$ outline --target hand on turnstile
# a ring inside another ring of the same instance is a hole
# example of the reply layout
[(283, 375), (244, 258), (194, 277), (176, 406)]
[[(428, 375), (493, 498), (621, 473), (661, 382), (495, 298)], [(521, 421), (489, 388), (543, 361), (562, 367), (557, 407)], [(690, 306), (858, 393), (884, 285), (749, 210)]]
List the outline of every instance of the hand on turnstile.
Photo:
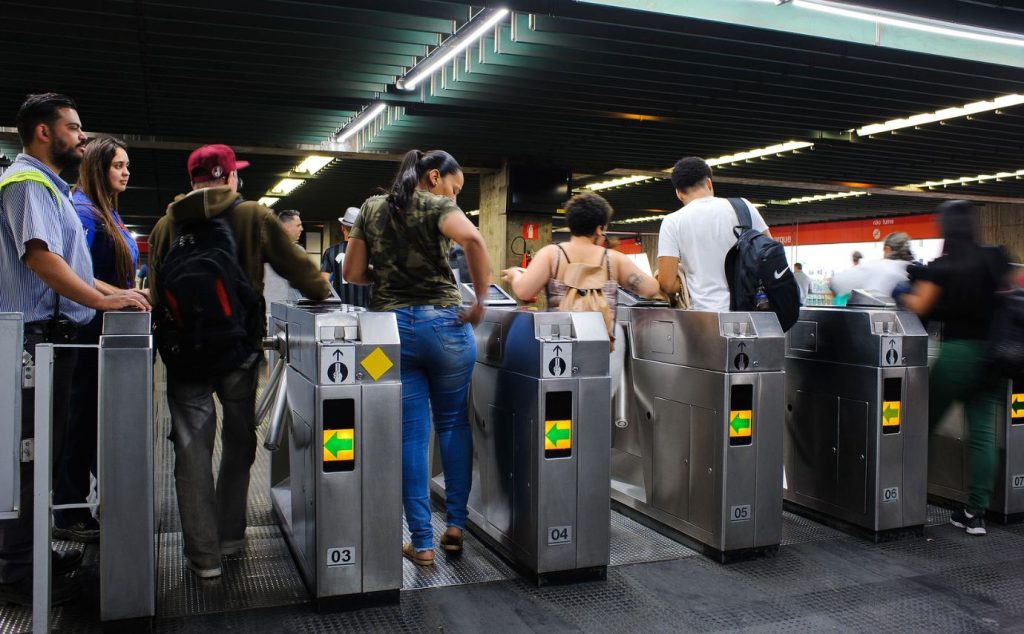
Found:
[(460, 312), (458, 317), (461, 323), (469, 323), (473, 326), (475, 326), (481, 321), (484, 314), (484, 304), (477, 302), (467, 309)]

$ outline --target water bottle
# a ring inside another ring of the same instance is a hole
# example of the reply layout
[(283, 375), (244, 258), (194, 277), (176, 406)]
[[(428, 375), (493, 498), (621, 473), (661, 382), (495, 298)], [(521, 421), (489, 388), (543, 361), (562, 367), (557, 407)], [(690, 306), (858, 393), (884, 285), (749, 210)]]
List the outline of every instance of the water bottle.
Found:
[(755, 297), (755, 310), (762, 311), (770, 310), (770, 305), (768, 297), (762, 284), (759, 284)]

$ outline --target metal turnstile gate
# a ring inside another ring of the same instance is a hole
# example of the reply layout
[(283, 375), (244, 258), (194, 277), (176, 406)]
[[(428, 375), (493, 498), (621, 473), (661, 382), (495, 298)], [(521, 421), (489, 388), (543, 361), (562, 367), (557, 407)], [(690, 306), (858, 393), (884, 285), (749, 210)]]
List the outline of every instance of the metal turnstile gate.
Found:
[(658, 530), (689, 542), (720, 562), (777, 548), (782, 536), (782, 436), (784, 375), (783, 371), (784, 337), (774, 313), (723, 313), (677, 310), (642, 302), (624, 293), (620, 296), (617, 319), (626, 329), (625, 378), (616, 415), (611, 454), (611, 497), (623, 511)]
[(272, 461), (271, 487), (274, 511), (314, 603), (322, 610), (344, 609), (382, 602), (397, 602), (402, 582), (401, 437), (401, 398), (399, 338), (395, 316), (389, 313), (371, 313), (355, 307), (332, 304), (314, 305), (298, 302), (272, 305), (271, 342), (279, 359), (260, 405), (263, 411), (274, 409), (264, 446), (280, 453)]
[[(607, 493), (610, 402), (609, 341), (606, 327), (599, 313), (526, 312), (488, 308), (483, 321), (476, 327), (477, 357), (471, 386), (470, 413), (474, 447), (472, 486), (468, 505), (469, 529), (538, 583), (605, 577), (609, 557), (610, 508)], [(431, 486), (433, 494), (444, 497), (444, 482), (440, 458), (436, 446), (432, 453)]]
[[(986, 517), (1007, 523), (1024, 522), (1024, 377), (1019, 377), (1003, 383), (1005, 398), (997, 411), (994, 427), (997, 450), (997, 467), (994, 485)], [(967, 503), (968, 495), (968, 437), (963, 406), (957, 402), (935, 429), (929, 443), (928, 494), (945, 502)], [(937, 357), (941, 342), (942, 323), (934, 322), (929, 327), (929, 360)]]
[(926, 520), (926, 479), (928, 402), (927, 337), (919, 319), (911, 313), (898, 311), (890, 298), (880, 298), (863, 291), (854, 291), (845, 308), (804, 308), (796, 325), (788, 332), (786, 358), (785, 501), (794, 510), (876, 538), (892, 532), (920, 533)]

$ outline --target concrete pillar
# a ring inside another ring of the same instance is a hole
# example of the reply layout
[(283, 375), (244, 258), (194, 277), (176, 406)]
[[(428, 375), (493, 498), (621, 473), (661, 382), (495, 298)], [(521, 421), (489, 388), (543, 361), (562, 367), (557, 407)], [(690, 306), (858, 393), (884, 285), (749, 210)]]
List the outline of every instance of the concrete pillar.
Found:
[[(486, 243), (492, 267), (493, 281), (499, 282), (502, 269), (521, 265), (523, 248), (533, 253), (552, 242), (552, 217), (545, 215), (508, 212), (508, 164), (493, 173), (480, 174), (480, 206), (479, 227)], [(528, 224), (537, 225), (533, 240), (524, 238), (524, 227)], [(541, 308), (543, 297), (542, 292), (538, 300)], [(502, 287), (511, 290), (503, 282)]]
[(1002, 245), (1009, 253), (1012, 260), (1016, 262), (1024, 262), (1024, 205), (1016, 204), (1008, 204), (990, 203), (981, 207), (979, 215), (979, 227), (980, 231), (979, 242), (983, 244)]

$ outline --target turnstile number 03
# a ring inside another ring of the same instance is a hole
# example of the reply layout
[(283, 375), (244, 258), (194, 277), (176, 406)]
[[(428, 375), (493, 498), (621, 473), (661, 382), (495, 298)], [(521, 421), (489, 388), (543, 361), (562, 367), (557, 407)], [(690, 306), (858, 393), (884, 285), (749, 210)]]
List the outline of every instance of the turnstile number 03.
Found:
[[(321, 609), (345, 609), (373, 603), (397, 601), (402, 582), (401, 529), (401, 450), (401, 398), (399, 338), (394, 314), (372, 313), (341, 304), (310, 305), (299, 302), (272, 305), (271, 333), (280, 342), (288, 407), (274, 406), (275, 413), (286, 417), (286, 425), (279, 416), (273, 420), (264, 445), (278, 450), (270, 464), (273, 508), (315, 605)], [(273, 400), (284, 402), (281, 394)]]
[[(476, 327), (477, 357), (471, 386), (470, 413), (474, 446), (472, 485), (468, 506), (469, 528), (538, 583), (605, 577), (609, 556), (610, 507), (608, 498), (610, 391), (608, 333), (599, 313), (527, 312), (488, 308), (483, 321)], [(432, 452), (431, 487), (435, 495), (445, 495), (441, 463), (436, 446)]]

